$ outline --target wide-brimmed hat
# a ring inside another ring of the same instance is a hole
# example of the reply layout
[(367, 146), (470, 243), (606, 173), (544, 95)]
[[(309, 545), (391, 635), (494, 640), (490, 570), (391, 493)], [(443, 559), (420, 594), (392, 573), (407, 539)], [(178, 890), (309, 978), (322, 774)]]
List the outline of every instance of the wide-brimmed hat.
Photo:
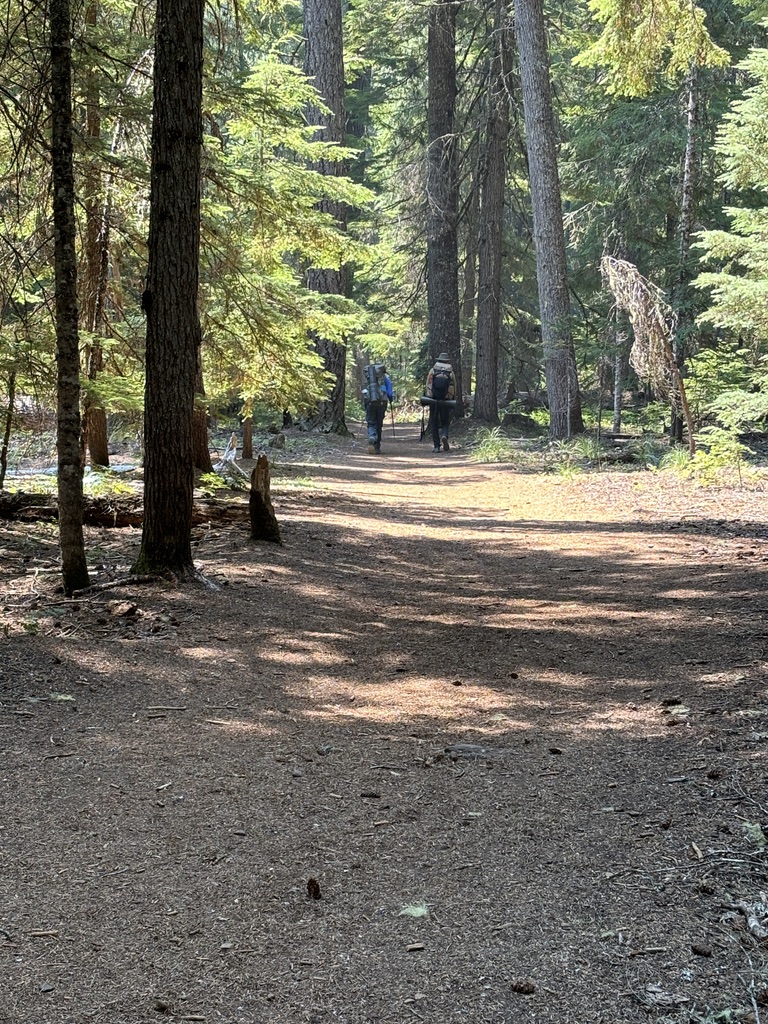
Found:
[(441, 352), (437, 358), (437, 361), (444, 362), (450, 362), (450, 358), (447, 352)]

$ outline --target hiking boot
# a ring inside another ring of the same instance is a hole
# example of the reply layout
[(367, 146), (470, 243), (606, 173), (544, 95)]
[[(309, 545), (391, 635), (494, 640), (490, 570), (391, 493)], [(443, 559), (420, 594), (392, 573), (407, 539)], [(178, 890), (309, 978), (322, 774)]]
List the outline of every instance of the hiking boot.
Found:
[(373, 455), (371, 454), (375, 454), (375, 447), (373, 443), (369, 443), (368, 446), (368, 454)]
[(381, 450), (380, 446), (375, 446), (374, 451), (374, 453), (379, 455), (381, 454)]
[(436, 446), (432, 449), (433, 453), (440, 453), (442, 449), (438, 446)]
[(450, 448), (448, 438), (447, 436), (443, 436), (441, 440), (442, 448), (443, 452), (448, 452)]

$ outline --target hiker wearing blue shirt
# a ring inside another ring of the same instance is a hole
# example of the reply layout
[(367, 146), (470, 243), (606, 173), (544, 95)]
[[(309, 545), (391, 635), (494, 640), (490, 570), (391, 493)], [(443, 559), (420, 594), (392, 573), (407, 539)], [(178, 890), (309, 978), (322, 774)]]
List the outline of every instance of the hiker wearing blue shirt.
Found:
[(362, 392), (366, 415), (369, 454), (381, 454), (382, 430), (388, 403), (393, 401), (394, 397), (392, 382), (383, 364), (371, 364), (365, 368), (365, 377), (366, 385)]

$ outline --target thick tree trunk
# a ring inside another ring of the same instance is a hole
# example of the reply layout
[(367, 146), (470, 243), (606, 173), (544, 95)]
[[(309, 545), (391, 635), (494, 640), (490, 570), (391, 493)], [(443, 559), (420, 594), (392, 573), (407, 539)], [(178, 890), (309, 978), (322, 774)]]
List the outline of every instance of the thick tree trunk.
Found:
[(571, 330), (570, 305), (554, 117), (549, 69), (549, 61), (542, 0), (517, 0), (515, 11), (515, 27), (519, 57), (529, 168), (541, 327), (550, 416), (550, 434), (556, 438), (566, 438), (583, 430), (583, 425), (574, 350)]
[(456, 37), (456, 4), (449, 0), (437, 0), (429, 9), (428, 50), (428, 107), (427, 116), (428, 138), (427, 161), (427, 280), (430, 358), (433, 362), (442, 351), (447, 352), (455, 372), (457, 415), (463, 415), (460, 328), (458, 286), (458, 151), (455, 131), (456, 75), (455, 41)]
[(473, 414), (474, 418), (493, 423), (498, 423), (498, 369), (501, 321), (501, 275), (506, 156), (509, 127), (509, 86), (508, 75), (507, 14), (505, 2), (496, 0), (494, 27), (494, 52), (490, 73), (489, 104), (482, 175), (480, 222), (476, 357), (476, 383)]
[(193, 422), (196, 369), (201, 337), (197, 308), (200, 223), (200, 177), (202, 134), (202, 71), (204, 0), (157, 0), (148, 274), (142, 304), (147, 316), (145, 412), (145, 516), (141, 548), (134, 571), (144, 573), (167, 569), (185, 574), (193, 570), (190, 538), (194, 479), (193, 454)]
[(57, 425), (59, 532), (64, 590), (69, 594), (88, 585), (89, 580), (85, 553), (82, 516), (83, 498), (83, 476), (80, 455), (80, 384), (76, 250), (75, 246), (74, 185), (71, 88), (71, 16), (69, 0), (50, 0), (52, 137), (51, 146), (53, 188), (55, 300), (57, 379)]
[[(314, 138), (321, 141), (343, 144), (345, 132), (344, 74), (341, 0), (304, 0), (305, 71), (331, 113), (324, 113), (312, 105), (307, 112), (307, 122), (316, 127)], [(326, 369), (334, 381), (329, 397), (321, 404), (309, 424), (323, 431), (348, 434), (344, 416), (345, 398), (346, 346), (314, 334), (313, 341)], [(347, 275), (345, 266), (310, 268), (307, 277), (308, 288), (321, 294), (346, 295)], [(320, 204), (321, 211), (332, 215), (341, 230), (346, 230), (347, 212), (344, 204), (326, 198)], [(324, 160), (313, 166), (325, 176), (344, 175), (345, 169), (341, 161)]]

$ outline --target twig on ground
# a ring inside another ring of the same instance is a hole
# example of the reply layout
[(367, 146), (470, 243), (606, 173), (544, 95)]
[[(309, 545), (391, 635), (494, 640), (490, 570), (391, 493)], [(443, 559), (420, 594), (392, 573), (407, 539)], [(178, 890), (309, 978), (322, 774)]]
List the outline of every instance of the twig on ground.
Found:
[(155, 574), (145, 574), (143, 575), (131, 575), (117, 578), (113, 580), (91, 585), (91, 586), (73, 592), (73, 598), (83, 597), (82, 596), (132, 584), (144, 584), (157, 581), (163, 577)]

